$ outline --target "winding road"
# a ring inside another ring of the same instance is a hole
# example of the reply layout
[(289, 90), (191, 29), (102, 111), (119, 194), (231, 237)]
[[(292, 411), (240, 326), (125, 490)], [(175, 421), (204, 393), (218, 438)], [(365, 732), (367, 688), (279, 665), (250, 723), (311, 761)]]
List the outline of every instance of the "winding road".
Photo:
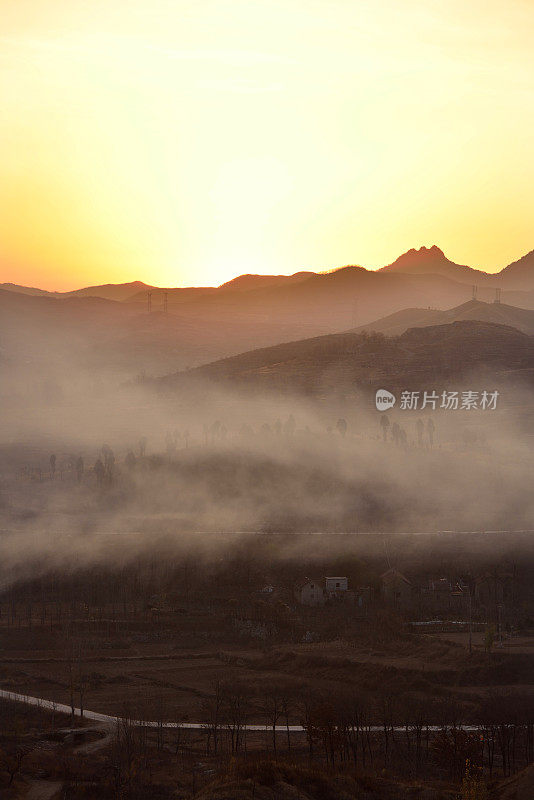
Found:
[[(71, 715), (72, 711), (71, 706), (44, 699), (0, 689), (0, 698), (33, 706), (46, 710)], [(140, 727), (174, 729), (205, 730), (209, 725), (204, 722), (164, 722), (130, 719), (128, 724)], [(123, 718), (84, 709), (83, 716), (80, 708), (74, 707), (74, 715), (89, 720), (100, 722), (105, 726), (117, 723)], [(305, 728), (301, 725), (274, 725), (275, 732), (292, 733), (305, 733)], [(243, 724), (241, 730), (260, 732), (273, 732), (273, 726), (268, 724)], [(469, 732), (474, 732), (479, 730), (478, 726), (472, 725), (461, 725), (456, 727)], [(428, 732), (438, 732), (447, 727), (440, 725), (428, 725)], [(365, 729), (371, 732), (383, 732), (383, 726), (377, 725)], [(393, 731), (402, 732), (407, 729), (403, 726), (394, 726)]]

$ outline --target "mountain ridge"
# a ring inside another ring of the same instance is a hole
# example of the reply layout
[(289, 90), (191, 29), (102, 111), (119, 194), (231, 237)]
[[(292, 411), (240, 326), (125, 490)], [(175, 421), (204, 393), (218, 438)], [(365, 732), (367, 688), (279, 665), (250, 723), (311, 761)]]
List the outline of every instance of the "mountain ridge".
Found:
[(486, 281), (490, 279), (497, 280), (500, 273), (490, 273), (471, 267), (453, 262), (445, 256), (444, 252), (435, 244), (428, 248), (423, 246), (418, 249), (412, 248), (399, 256), (394, 262), (381, 268), (379, 271), (390, 272), (400, 272), (415, 274), (434, 272), (456, 280), (460, 278), (471, 281), (480, 280)]
[(412, 248), (401, 254), (391, 263), (375, 270), (355, 265), (347, 265), (320, 272), (300, 270), (290, 275), (260, 274), (243, 273), (216, 287), (205, 286), (187, 287), (159, 287), (138, 280), (124, 283), (110, 283), (84, 287), (66, 292), (51, 291), (8, 282), (0, 284), (1, 289), (20, 293), (51, 296), (59, 299), (78, 294), (84, 296), (101, 296), (107, 299), (118, 299), (122, 302), (140, 302), (144, 293), (150, 290), (170, 294), (195, 296), (232, 291), (246, 292), (304, 282), (315, 277), (339, 273), (348, 269), (358, 269), (370, 273), (390, 273), (420, 275), (438, 274), (460, 282), (489, 284), (508, 289), (529, 291), (534, 289), (534, 249), (495, 273), (452, 262), (436, 244), (429, 247)]
[(444, 310), (417, 308), (406, 308), (370, 323), (354, 328), (354, 332), (378, 332), (387, 335), (400, 335), (410, 327), (424, 327), (464, 320), (472, 320), (490, 322), (509, 325), (529, 335), (534, 335), (534, 310), (524, 309), (503, 303), (488, 303), (473, 299), (452, 308)]

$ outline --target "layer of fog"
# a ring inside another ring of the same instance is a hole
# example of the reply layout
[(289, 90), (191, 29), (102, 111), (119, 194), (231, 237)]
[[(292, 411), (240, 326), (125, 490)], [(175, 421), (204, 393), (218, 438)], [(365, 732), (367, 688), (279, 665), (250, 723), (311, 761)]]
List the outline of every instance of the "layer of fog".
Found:
[[(530, 435), (518, 415), (509, 410), (530, 404), (531, 396), (517, 397), (518, 388), (501, 389), (500, 410), (388, 412), (390, 424), (385, 442), (372, 392), (356, 392), (351, 397), (311, 398), (244, 395), (207, 384), (160, 396), (141, 386), (118, 386), (106, 377), (84, 376), (70, 364), (61, 383), (54, 379), (47, 393), (24, 396), (20, 391), (4, 391), (0, 437), (0, 584), (30, 572), (110, 558), (109, 534), (121, 534), (120, 557), (133, 556), (159, 535), (175, 539), (177, 552), (217, 553), (221, 540), (215, 532), (273, 532), (368, 531), (412, 532), (450, 530), (509, 530), (534, 528), (534, 501), (530, 489), (533, 461)], [(94, 467), (98, 460), (104, 461), (103, 444), (113, 452), (113, 472), (98, 481)], [(406, 431), (406, 442), (393, 442), (392, 431), (395, 421)], [(426, 423), (431, 418), (435, 426), (434, 444), (431, 448)], [(79, 482), (75, 464), (81, 456), (85, 470)], [(421, 444), (418, 440), (417, 419), (425, 422)], [(491, 387), (468, 384), (464, 388), (483, 390)], [(50, 456), (56, 456), (52, 477)]]

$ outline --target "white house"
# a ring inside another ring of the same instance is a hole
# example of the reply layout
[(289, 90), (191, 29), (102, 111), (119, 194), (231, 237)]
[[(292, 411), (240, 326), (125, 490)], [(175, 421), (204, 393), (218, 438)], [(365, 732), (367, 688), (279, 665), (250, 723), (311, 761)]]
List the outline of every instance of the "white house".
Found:
[(345, 592), (348, 590), (348, 581), (347, 577), (325, 577), (325, 591), (328, 596), (338, 594), (336, 593)]

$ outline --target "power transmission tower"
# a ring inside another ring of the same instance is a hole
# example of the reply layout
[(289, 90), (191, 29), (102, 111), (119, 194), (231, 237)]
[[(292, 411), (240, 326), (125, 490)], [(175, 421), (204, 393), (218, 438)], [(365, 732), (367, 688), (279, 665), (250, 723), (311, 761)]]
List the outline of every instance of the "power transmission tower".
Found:
[(472, 288), (472, 299), (475, 300), (477, 299), (477, 295), (478, 287), (477, 285), (473, 285)]
[(495, 298), (494, 303), (495, 303), (499, 304), (501, 301), (501, 288), (496, 288), (495, 291)]
[(149, 314), (151, 312), (152, 304), (152, 293), (153, 292), (149, 291), (147, 293), (147, 310)]

